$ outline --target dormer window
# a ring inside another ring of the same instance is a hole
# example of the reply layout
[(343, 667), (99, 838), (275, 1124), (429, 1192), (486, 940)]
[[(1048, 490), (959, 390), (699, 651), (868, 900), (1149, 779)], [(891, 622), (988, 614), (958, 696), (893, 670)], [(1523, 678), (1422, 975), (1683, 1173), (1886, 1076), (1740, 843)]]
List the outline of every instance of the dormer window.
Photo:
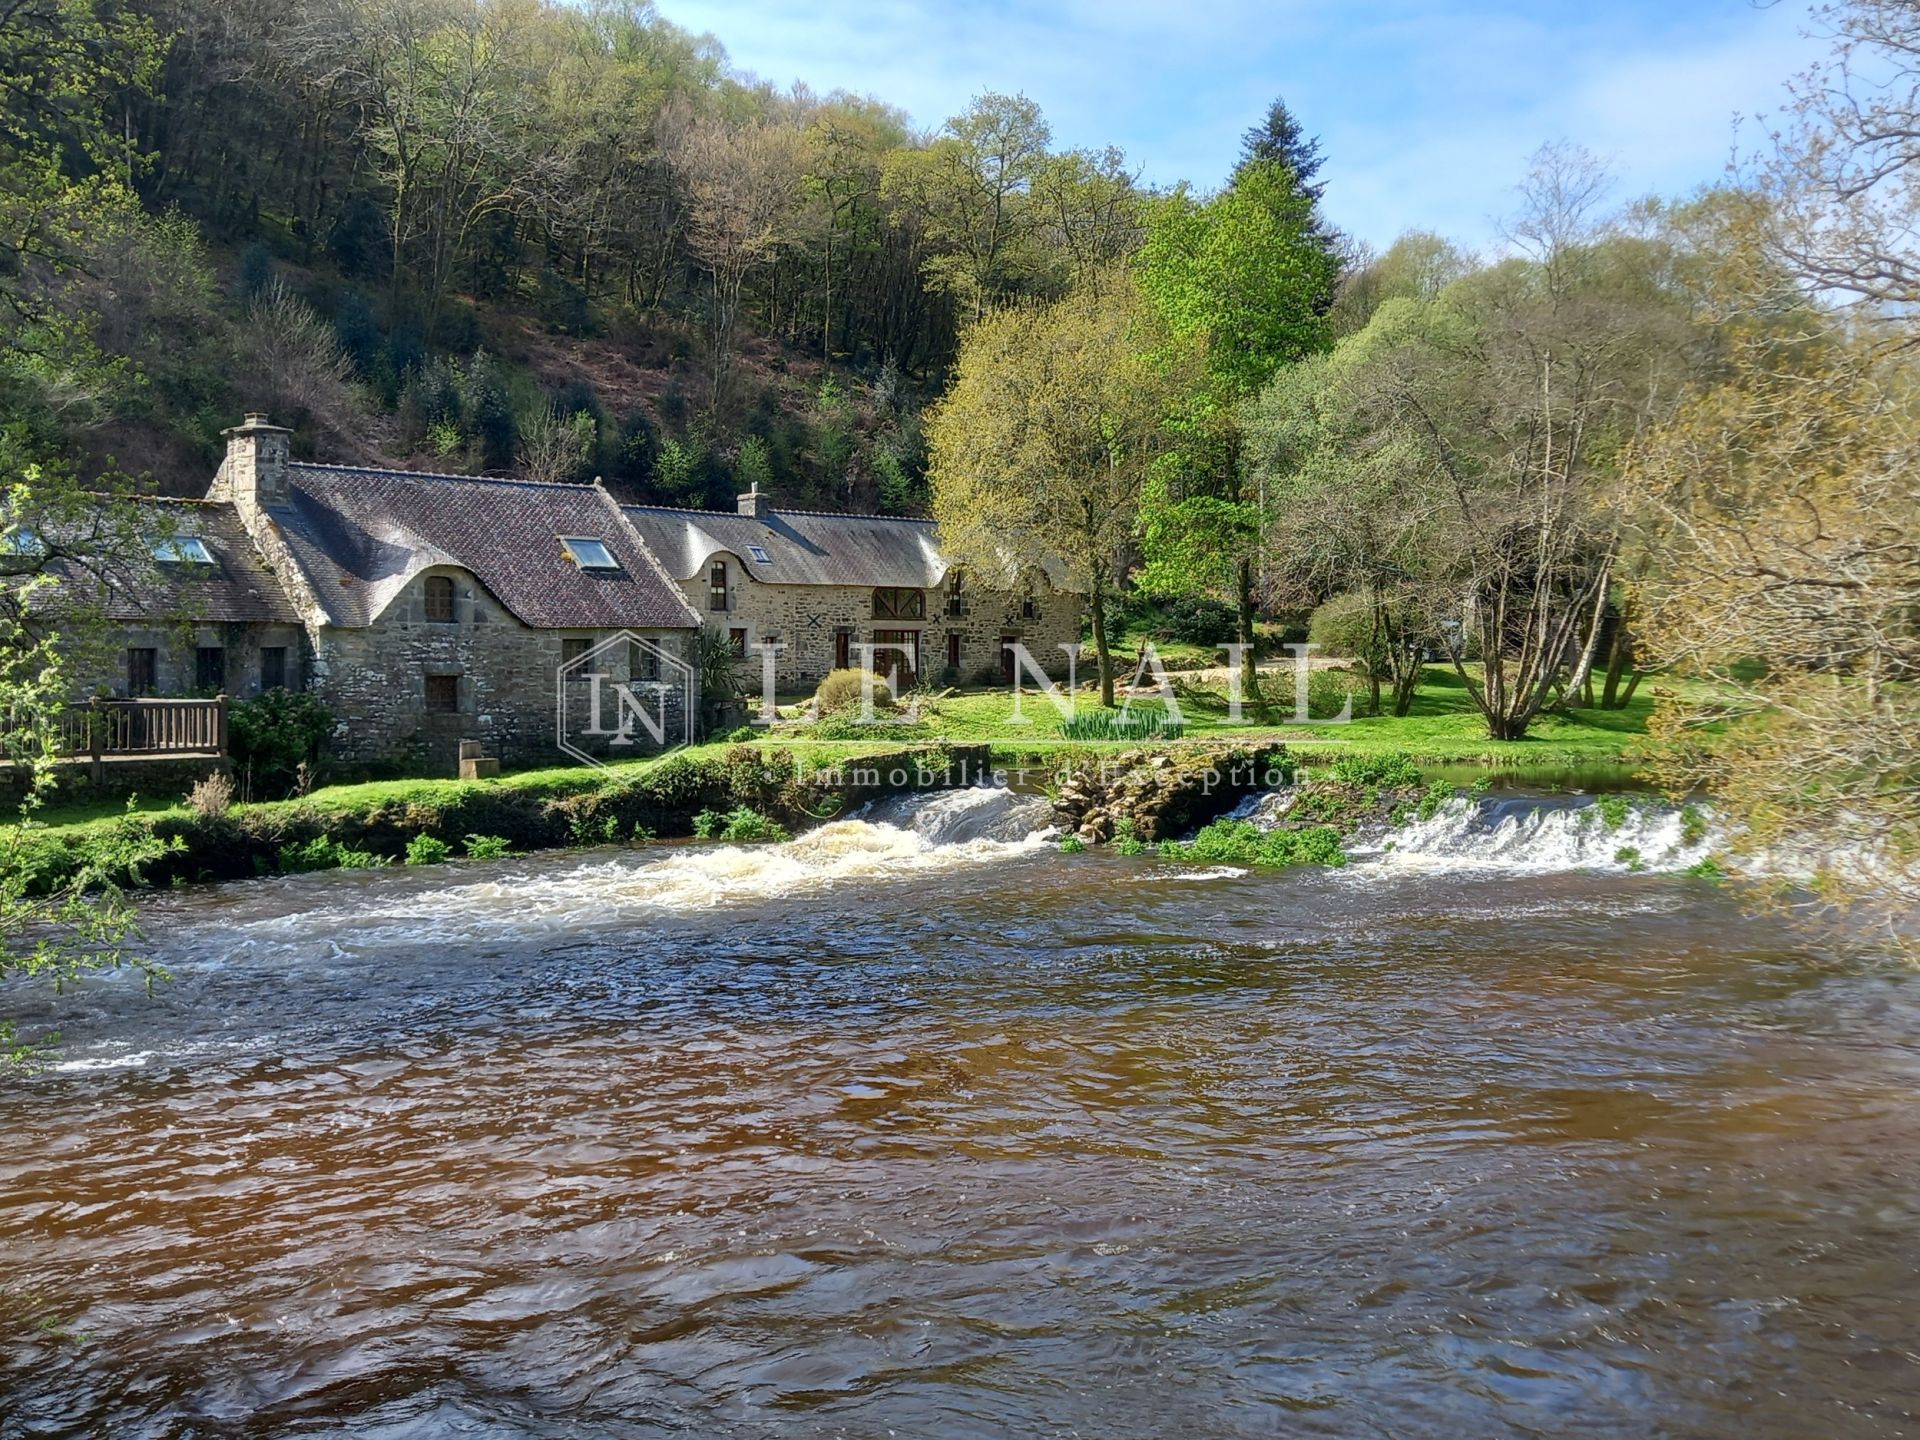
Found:
[(966, 615), (966, 609), (963, 591), (962, 572), (956, 569), (948, 577), (947, 586), (946, 613), (948, 617), (957, 618)]
[(729, 608), (729, 579), (727, 562), (717, 559), (710, 567), (709, 582), (710, 593), (709, 608), (711, 612), (726, 612)]
[(155, 560), (164, 563), (200, 565), (210, 565), (214, 563), (213, 556), (203, 540), (196, 536), (175, 536), (156, 539), (149, 542), (150, 553)]
[(751, 559), (759, 564), (768, 565), (772, 563), (770, 555), (762, 546), (754, 544), (747, 547)]
[(435, 623), (452, 623), (456, 620), (455, 607), (455, 587), (452, 579), (445, 576), (428, 576), (425, 582), (424, 591), (424, 607), (426, 620)]
[(604, 541), (592, 538), (576, 537), (561, 537), (561, 542), (567, 553), (577, 566), (583, 570), (619, 570), (621, 566)]

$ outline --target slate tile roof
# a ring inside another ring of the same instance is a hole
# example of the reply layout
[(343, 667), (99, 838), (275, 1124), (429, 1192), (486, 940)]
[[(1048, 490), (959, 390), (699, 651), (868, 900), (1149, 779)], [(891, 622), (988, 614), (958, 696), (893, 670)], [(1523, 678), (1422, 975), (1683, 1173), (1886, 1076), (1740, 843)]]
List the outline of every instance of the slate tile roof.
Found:
[[(625, 506), (624, 512), (668, 571), (679, 581), (700, 576), (713, 556), (721, 552), (736, 556), (755, 580), (773, 584), (936, 588), (942, 583), (950, 564), (937, 548), (933, 523), (927, 520), (783, 510), (773, 510), (764, 518), (723, 511), (699, 511), (647, 506)], [(756, 545), (769, 557), (762, 563), (751, 554)]]
[[(289, 466), (289, 503), (269, 511), (332, 625), (366, 627), (423, 569), (443, 565), (466, 569), (516, 618), (535, 629), (694, 628), (700, 622), (679, 591), (648, 556), (612, 499), (598, 486), (553, 484), (297, 463)], [(563, 536), (600, 539), (621, 564), (618, 571), (587, 571), (574, 564), (559, 542)]]
[[(134, 503), (154, 511), (156, 535), (201, 538), (213, 559), (212, 565), (113, 561), (104, 576), (106, 587), (105, 614), (115, 621), (142, 621), (162, 617), (210, 623), (299, 623), (298, 613), (278, 581), (262, 562), (232, 503), (142, 497)], [(79, 595), (98, 596), (102, 576), (94, 571), (64, 568), (66, 581)]]

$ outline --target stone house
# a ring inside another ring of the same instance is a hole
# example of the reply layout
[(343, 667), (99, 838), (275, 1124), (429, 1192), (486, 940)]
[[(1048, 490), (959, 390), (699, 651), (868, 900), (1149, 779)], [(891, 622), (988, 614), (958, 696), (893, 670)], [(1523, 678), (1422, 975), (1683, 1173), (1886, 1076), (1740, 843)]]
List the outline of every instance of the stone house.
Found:
[[(556, 760), (570, 713), (600, 702), (603, 683), (646, 697), (677, 738), (697, 697), (700, 630), (709, 626), (729, 635), (749, 689), (759, 687), (762, 646), (778, 646), (776, 685), (787, 692), (811, 687), (830, 669), (871, 663), (901, 679), (999, 679), (1012, 673), (1008, 644), (1022, 640), (1050, 670), (1065, 664), (1056, 646), (1079, 642), (1081, 599), (1039, 571), (1013, 589), (976, 586), (938, 550), (931, 521), (779, 510), (756, 489), (731, 513), (619, 505), (603, 488), (293, 462), (288, 431), (253, 413), (227, 433), (227, 455), (203, 500), (139, 502), (156, 508), (153, 576), (114, 594), (117, 655), (93, 687), (128, 696), (254, 695), (277, 688), (312, 690), (337, 718), (333, 754), (348, 765), (450, 770), (464, 739), (509, 762)], [(645, 734), (569, 735), (589, 753), (628, 754), (647, 746)]]
[(137, 522), (150, 537), (150, 563), (118, 563), (109, 576), (66, 575), (67, 583), (93, 591), (114, 628), (111, 650), (78, 656), (83, 691), (118, 696), (256, 696), (266, 690), (297, 682), (306, 641), (301, 619), (280, 583), (261, 559), (233, 502), (144, 498), (137, 502)]
[[(304, 627), (301, 681), (319, 695), (339, 721), (333, 751), (348, 764), (405, 761), (448, 769), (461, 739), (476, 739), (504, 760), (550, 759), (556, 756), (556, 678), (563, 664), (595, 651), (592, 668), (612, 682), (655, 685), (662, 703), (677, 704), (679, 688), (659, 673), (660, 654), (694, 665), (697, 619), (602, 488), (295, 463), (289, 459), (290, 432), (254, 415), (227, 434), (230, 448), (207, 499), (232, 505), (265, 564), (274, 572)], [(624, 633), (658, 649), (619, 645), (599, 651)]]
[(632, 525), (705, 623), (727, 631), (749, 687), (760, 685), (767, 647), (775, 647), (776, 688), (789, 693), (810, 689), (829, 669), (857, 667), (868, 653), (874, 669), (910, 681), (998, 681), (1012, 678), (1012, 643), (1024, 642), (1037, 661), (1064, 682), (1065, 658), (1056, 646), (1079, 643), (1083, 600), (1067, 588), (1063, 574), (1036, 570), (1011, 587), (975, 580), (941, 553), (931, 520), (781, 509), (757, 489), (740, 496), (734, 513), (641, 506), (623, 507)]

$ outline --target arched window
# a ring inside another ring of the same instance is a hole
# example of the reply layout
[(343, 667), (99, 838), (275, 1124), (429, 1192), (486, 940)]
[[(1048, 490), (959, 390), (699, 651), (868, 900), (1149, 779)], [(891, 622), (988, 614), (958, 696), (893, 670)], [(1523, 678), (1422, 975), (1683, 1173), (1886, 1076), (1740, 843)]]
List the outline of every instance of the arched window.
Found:
[(451, 623), (455, 621), (455, 589), (453, 580), (445, 576), (428, 576), (425, 582), (424, 594), (426, 619), (430, 622), (441, 623)]

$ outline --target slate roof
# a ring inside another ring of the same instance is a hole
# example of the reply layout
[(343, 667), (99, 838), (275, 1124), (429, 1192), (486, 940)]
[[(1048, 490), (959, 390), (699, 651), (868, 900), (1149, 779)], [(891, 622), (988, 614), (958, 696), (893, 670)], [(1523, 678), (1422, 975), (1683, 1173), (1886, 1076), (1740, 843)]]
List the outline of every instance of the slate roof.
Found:
[[(713, 555), (722, 552), (738, 557), (754, 580), (775, 584), (938, 588), (950, 564), (938, 550), (933, 522), (925, 520), (784, 510), (771, 510), (764, 519), (732, 512), (688, 510), (645, 506), (624, 506), (624, 512), (671, 575), (684, 582), (702, 574)], [(757, 544), (770, 557), (767, 563), (756, 562), (750, 551)]]
[[(289, 504), (268, 510), (332, 625), (366, 627), (423, 569), (444, 565), (467, 569), (517, 620), (536, 629), (694, 628), (699, 619), (624, 523), (620, 508), (599, 486), (556, 484), (296, 463), (289, 466)], [(562, 535), (602, 540), (622, 566), (618, 571), (588, 571), (575, 565), (560, 545)]]
[[(232, 503), (142, 497), (134, 503), (155, 510), (155, 533), (180, 538), (199, 537), (213, 558), (213, 565), (161, 563), (115, 564), (107, 575), (106, 615), (113, 620), (128, 621), (180, 619), (211, 623), (299, 623), (299, 615), (282, 587), (263, 564)], [(98, 595), (99, 575), (63, 566), (67, 581), (81, 594)]]

